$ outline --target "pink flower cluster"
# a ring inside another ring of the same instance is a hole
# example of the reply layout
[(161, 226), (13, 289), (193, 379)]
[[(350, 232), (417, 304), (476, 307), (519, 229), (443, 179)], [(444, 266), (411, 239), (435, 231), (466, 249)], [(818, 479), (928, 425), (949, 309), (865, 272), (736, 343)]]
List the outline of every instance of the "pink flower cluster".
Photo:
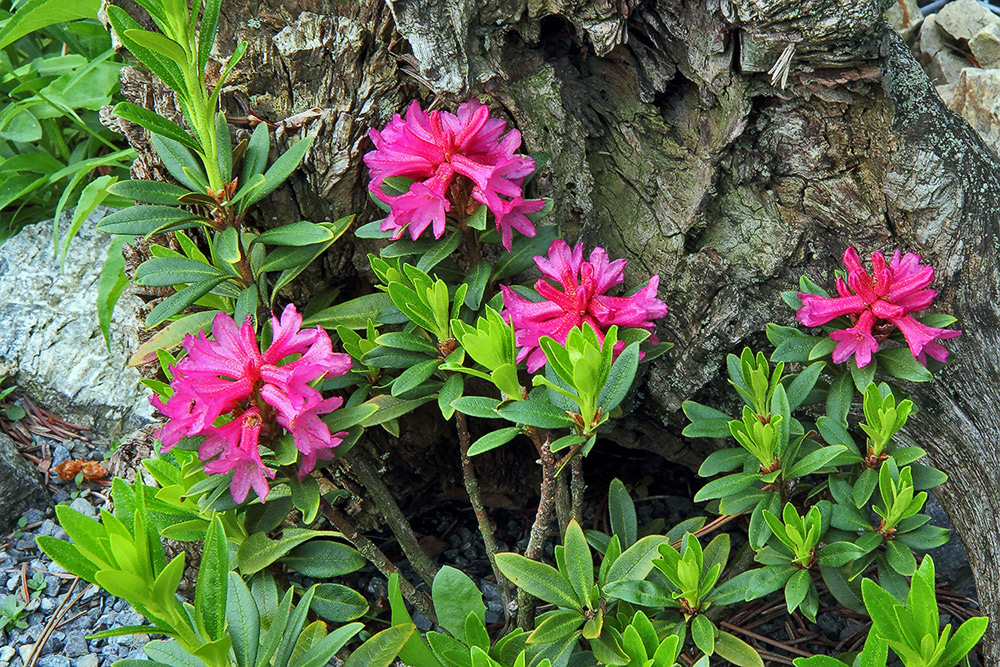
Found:
[(912, 253), (902, 254), (897, 250), (888, 264), (880, 251), (872, 254), (872, 275), (865, 270), (855, 249), (849, 247), (844, 254), (844, 262), (848, 270), (847, 280), (837, 278), (838, 297), (831, 298), (805, 293), (798, 293), (802, 303), (796, 314), (798, 321), (809, 327), (820, 326), (840, 316), (849, 316), (852, 327), (832, 332), (829, 337), (837, 342), (832, 355), (834, 363), (842, 363), (853, 355), (858, 368), (862, 368), (870, 362), (880, 343), (886, 339), (894, 327), (901, 331), (915, 359), (926, 365), (926, 355), (944, 363), (949, 352), (935, 340), (958, 337), (962, 331), (937, 328), (923, 324), (912, 316), (929, 307), (937, 292), (927, 288), (934, 278), (934, 268), (920, 263), (920, 256)]
[[(530, 157), (514, 153), (521, 145), (521, 135), (515, 128), (506, 133), (506, 121), (490, 117), (490, 109), (475, 99), (459, 105), (456, 115), (445, 111), (423, 111), (417, 101), (411, 103), (403, 118), (397, 113), (381, 132), (372, 129), (369, 134), (376, 148), (363, 157), (371, 173), (370, 191), (391, 209), (381, 226), (382, 231), (393, 231), (397, 239), (408, 229), (412, 239), (417, 239), (430, 225), (436, 239), (445, 233), (447, 215), (453, 204), (468, 210), (458, 210), (459, 215), (471, 214), (469, 198), (486, 205), (493, 214), (505, 248), (510, 251), (513, 229), (529, 237), (535, 236), (535, 227), (527, 215), (542, 210), (544, 200), (524, 200), (522, 188), (524, 181), (535, 169), (534, 161)], [(381, 190), (384, 180), (390, 177), (404, 177), (414, 180), (408, 192), (392, 196)]]
[[(597, 247), (591, 252), (589, 261), (583, 261), (583, 243), (571, 249), (565, 241), (558, 239), (551, 244), (547, 257), (535, 257), (535, 262), (545, 278), (536, 282), (535, 289), (546, 300), (534, 302), (523, 297), (507, 286), (502, 287), (505, 318), (512, 323), (519, 348), (518, 361), (527, 360), (527, 369), (534, 373), (546, 363), (546, 357), (539, 345), (540, 336), (548, 336), (561, 343), (565, 343), (569, 331), (586, 323), (592, 327), (601, 339), (610, 326), (640, 328), (653, 332), (653, 321), (667, 315), (667, 305), (657, 297), (659, 276), (653, 275), (646, 286), (628, 297), (612, 297), (605, 294), (613, 287), (624, 282), (623, 272), (627, 262), (624, 258), (610, 262), (604, 248)], [(616, 354), (624, 348), (624, 341), (616, 343)]]
[[(333, 353), (330, 337), (322, 328), (301, 331), (302, 317), (290, 303), (279, 318), (272, 317), (273, 342), (262, 354), (249, 321), (238, 327), (232, 318), (220, 312), (214, 319), (212, 331), (215, 340), (208, 340), (202, 331), (197, 338), (188, 334), (183, 344), (188, 355), (171, 368), (173, 393), (165, 404), (155, 395), (150, 402), (169, 419), (156, 434), (166, 452), (184, 437), (206, 436), (198, 452), (208, 474), (233, 473), (230, 489), (235, 502), (244, 502), (251, 486), (263, 502), (270, 488), (266, 478), (274, 479), (275, 471), (263, 464), (259, 449), (262, 434), (274, 439), (281, 434), (276, 424), (291, 433), (302, 458), (300, 479), (313, 469), (318, 459), (332, 460), (334, 449), (347, 433), (332, 433), (319, 416), (336, 410), (344, 400), (338, 397), (326, 399), (310, 384), (321, 378), (346, 374), (351, 368), (350, 355)], [(232, 421), (216, 426), (220, 417), (232, 413)]]

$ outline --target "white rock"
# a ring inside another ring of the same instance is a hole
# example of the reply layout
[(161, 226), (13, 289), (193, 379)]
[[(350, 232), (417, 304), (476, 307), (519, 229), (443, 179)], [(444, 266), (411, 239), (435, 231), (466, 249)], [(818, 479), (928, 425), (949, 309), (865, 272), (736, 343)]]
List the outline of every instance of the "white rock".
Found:
[(919, 28), (923, 20), (923, 15), (916, 0), (894, 0), (885, 13), (885, 18), (901, 35), (908, 43)]
[(969, 47), (981, 68), (994, 68), (1000, 65), (1000, 24), (990, 24), (981, 30), (969, 40)]
[(958, 80), (954, 94), (949, 104), (949, 108), (964, 117), (994, 151), (1000, 154), (1000, 69), (988, 69), (966, 68)]
[(15, 380), (22, 391), (63, 418), (94, 427), (97, 438), (115, 439), (150, 420), (153, 411), (146, 398), (148, 391), (139, 384), (139, 373), (127, 366), (129, 339), (135, 340), (141, 324), (135, 312), (139, 299), (127, 295), (120, 300), (112, 325), (112, 348), (109, 353), (98, 325), (96, 303), (99, 275), (107, 254), (111, 237), (95, 230), (95, 224), (106, 212), (101, 208), (86, 221), (70, 247), (63, 272), (53, 255), (51, 221), (28, 226), (0, 247), (0, 336), (0, 362), (17, 369)]
[(975, 0), (955, 0), (944, 5), (937, 15), (937, 22), (941, 29), (956, 41), (968, 41), (977, 33), (988, 25), (1000, 22), (1000, 18), (991, 11)]

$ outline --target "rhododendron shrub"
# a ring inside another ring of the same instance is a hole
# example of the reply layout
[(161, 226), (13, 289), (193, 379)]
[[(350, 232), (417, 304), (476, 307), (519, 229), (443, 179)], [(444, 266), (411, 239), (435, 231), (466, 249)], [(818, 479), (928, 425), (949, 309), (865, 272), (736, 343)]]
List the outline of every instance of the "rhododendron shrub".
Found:
[(347, 433), (331, 433), (320, 417), (339, 408), (344, 400), (339, 397), (324, 398), (312, 384), (326, 377), (345, 375), (351, 368), (350, 355), (333, 352), (329, 335), (321, 328), (301, 330), (302, 317), (290, 303), (281, 315), (272, 319), (273, 341), (262, 353), (249, 318), (239, 327), (230, 316), (219, 313), (213, 321), (211, 341), (204, 332), (185, 338), (183, 345), (187, 355), (170, 369), (172, 394), (166, 402), (154, 395), (150, 402), (169, 419), (156, 435), (161, 441), (163, 451), (169, 451), (181, 438), (205, 436), (198, 452), (208, 474), (232, 473), (231, 492), (235, 502), (244, 502), (251, 487), (263, 502), (269, 490), (267, 478), (274, 479), (275, 471), (264, 464), (260, 451), (261, 444), (271, 443), (285, 431), (291, 434), (302, 458), (298, 474), (301, 479), (315, 467), (317, 460), (331, 460), (336, 447)]
[[(838, 276), (836, 283), (837, 297), (806, 292), (797, 293), (801, 304), (796, 313), (797, 320), (807, 327), (818, 327), (833, 322), (830, 339), (836, 342), (831, 355), (834, 363), (843, 363), (853, 356), (856, 367), (862, 368), (869, 364), (881, 345), (896, 330), (902, 335), (914, 358), (926, 366), (928, 356), (941, 362), (946, 362), (948, 351), (938, 341), (959, 336), (962, 331), (932, 326), (914, 317), (930, 307), (938, 292), (928, 288), (934, 277), (934, 268), (921, 263), (919, 254), (895, 252), (888, 263), (880, 251), (871, 254), (872, 272), (866, 271), (854, 247), (849, 247), (844, 254), (844, 262), (848, 270), (847, 277)], [(838, 322), (846, 325), (838, 328)]]
[[(416, 241), (429, 226), (435, 238), (442, 238), (449, 217), (463, 224), (481, 203), (493, 214), (504, 248), (510, 251), (514, 230), (530, 238), (537, 232), (528, 215), (540, 212), (546, 204), (542, 199), (525, 200), (523, 189), (525, 181), (535, 170), (534, 159), (516, 152), (521, 144), (521, 133), (515, 129), (507, 130), (506, 121), (490, 117), (490, 109), (475, 99), (459, 105), (456, 113), (437, 110), (425, 112), (417, 101), (411, 103), (404, 116), (396, 115), (382, 130), (370, 129), (370, 137), (376, 148), (363, 156), (371, 176), (369, 191), (390, 209), (380, 228), (399, 238), (406, 232)], [(386, 179), (401, 177), (413, 181), (405, 192), (393, 195), (383, 189)]]

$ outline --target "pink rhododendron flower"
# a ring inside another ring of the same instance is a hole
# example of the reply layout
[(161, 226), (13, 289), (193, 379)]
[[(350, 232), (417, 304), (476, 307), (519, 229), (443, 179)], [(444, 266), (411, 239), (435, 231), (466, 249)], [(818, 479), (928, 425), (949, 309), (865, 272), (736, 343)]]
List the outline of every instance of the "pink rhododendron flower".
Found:
[[(188, 355), (171, 369), (173, 394), (165, 404), (155, 395), (150, 402), (169, 419), (156, 434), (166, 452), (184, 437), (206, 436), (198, 452), (208, 474), (234, 473), (230, 488), (234, 499), (242, 503), (251, 487), (263, 501), (269, 488), (266, 478), (274, 478), (275, 472), (264, 465), (259, 452), (260, 438), (280, 436), (279, 425), (291, 433), (302, 456), (300, 479), (310, 472), (318, 459), (332, 460), (332, 449), (342, 442), (345, 432), (333, 434), (319, 417), (341, 407), (342, 398), (325, 398), (311, 385), (321, 378), (346, 374), (351, 369), (350, 355), (333, 353), (330, 338), (323, 329), (301, 330), (302, 318), (291, 303), (279, 317), (272, 317), (273, 340), (268, 349), (261, 353), (250, 321), (238, 327), (231, 317), (219, 312), (212, 326), (213, 341), (203, 333), (187, 336), (183, 344)], [(230, 422), (216, 426), (221, 416), (233, 414)]]
[[(470, 199), (485, 205), (493, 214), (505, 248), (510, 250), (514, 229), (528, 237), (535, 236), (535, 227), (527, 216), (544, 208), (544, 200), (523, 200), (523, 181), (536, 169), (531, 157), (514, 153), (521, 145), (521, 134), (515, 129), (508, 131), (503, 120), (491, 118), (489, 108), (474, 99), (461, 104), (455, 114), (444, 111), (423, 111), (417, 101), (411, 102), (403, 118), (397, 113), (382, 131), (369, 130), (376, 149), (363, 156), (371, 174), (370, 191), (391, 209), (381, 226), (383, 231), (392, 231), (397, 239), (407, 230), (414, 241), (430, 226), (436, 239), (445, 233), (447, 214), (455, 204), (459, 215), (471, 215)], [(408, 192), (389, 196), (381, 188), (388, 177), (404, 177), (414, 180)]]
[(927, 355), (944, 363), (949, 353), (937, 340), (958, 337), (962, 331), (931, 327), (920, 322), (912, 316), (927, 308), (938, 292), (927, 288), (934, 278), (934, 268), (920, 263), (920, 256), (912, 253), (902, 254), (897, 249), (888, 265), (880, 251), (872, 254), (872, 275), (865, 270), (855, 249), (849, 247), (844, 254), (844, 262), (848, 270), (848, 279), (837, 279), (838, 297), (831, 298), (805, 293), (797, 294), (803, 303), (796, 313), (798, 321), (809, 327), (820, 326), (840, 316), (849, 316), (852, 327), (832, 332), (829, 337), (837, 342), (832, 355), (834, 363), (842, 363), (853, 355), (858, 368), (866, 367), (882, 341), (886, 339), (894, 327), (901, 331), (915, 359), (926, 365)]
[[(626, 260), (620, 259), (610, 262), (605, 249), (598, 247), (591, 252), (589, 261), (583, 261), (583, 243), (571, 249), (565, 241), (558, 239), (551, 244), (547, 257), (536, 257), (535, 262), (545, 278), (536, 282), (535, 289), (545, 300), (536, 302), (526, 299), (507, 286), (502, 287), (505, 318), (512, 323), (519, 348), (518, 361), (527, 359), (528, 371), (535, 372), (545, 364), (546, 357), (539, 345), (540, 336), (548, 336), (564, 344), (569, 331), (586, 323), (591, 326), (602, 340), (604, 332), (611, 326), (640, 328), (653, 332), (653, 321), (667, 315), (667, 305), (657, 297), (659, 276), (652, 276), (647, 285), (631, 296), (621, 297), (607, 296), (606, 291), (623, 282)], [(624, 348), (624, 340), (616, 344), (616, 354)]]

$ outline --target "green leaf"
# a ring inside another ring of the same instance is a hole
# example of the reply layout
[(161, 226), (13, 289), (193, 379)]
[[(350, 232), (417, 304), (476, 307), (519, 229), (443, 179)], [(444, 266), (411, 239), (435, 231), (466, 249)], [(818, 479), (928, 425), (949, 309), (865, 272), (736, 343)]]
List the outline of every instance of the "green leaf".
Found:
[(827, 465), (840, 454), (846, 450), (846, 447), (839, 445), (831, 445), (816, 450), (807, 455), (794, 464), (786, 473), (785, 477), (791, 479), (805, 476), (813, 473)]
[(944, 652), (936, 663), (942, 666), (955, 665), (965, 657), (978, 643), (984, 634), (990, 620), (985, 617), (973, 617), (964, 622), (950, 639)]
[(525, 400), (507, 404), (497, 409), (498, 414), (504, 418), (515, 423), (542, 428), (563, 428), (572, 426), (574, 422), (565, 412), (549, 403), (536, 400)]
[(911, 576), (917, 571), (917, 564), (914, 556), (909, 547), (895, 540), (891, 540), (886, 543), (887, 557), (890, 566), (900, 574), (904, 576)]
[(428, 252), (424, 253), (415, 266), (422, 271), (428, 272), (442, 261), (451, 255), (459, 246), (461, 239), (461, 235), (457, 232), (453, 232), (440, 239), (438, 239), (433, 247)]
[(200, 331), (209, 329), (218, 311), (202, 311), (180, 318), (157, 332), (140, 346), (128, 362), (129, 367), (157, 361), (157, 350), (168, 350), (179, 347), (187, 334), (195, 334)]
[(241, 573), (246, 576), (260, 571), (276, 561), (296, 547), (313, 538), (326, 535), (324, 532), (301, 529), (286, 529), (283, 538), (279, 540), (272, 540), (263, 533), (253, 533), (240, 544), (237, 554), (237, 560)]
[(256, 203), (272, 192), (284, 182), (299, 165), (313, 141), (313, 137), (308, 137), (299, 141), (283, 153), (264, 173), (264, 182), (247, 195), (240, 203), (240, 210), (244, 211), (250, 206)]
[(611, 483), (609, 491), (608, 504), (609, 515), (612, 528), (612, 534), (618, 536), (623, 547), (627, 548), (635, 542), (638, 536), (637, 516), (635, 506), (624, 484), (616, 477)]
[(581, 610), (572, 586), (561, 573), (549, 565), (535, 561), (513, 553), (501, 553), (496, 555), (496, 563), (502, 573), (518, 587), (537, 598), (563, 608)]
[(369, 320), (377, 325), (383, 322), (379, 315), (388, 308), (394, 308), (391, 298), (384, 291), (373, 294), (365, 295), (322, 310), (305, 319), (302, 326), (304, 328), (319, 326), (325, 329), (332, 330), (340, 326), (355, 330), (366, 329)]
[(612, 365), (606, 380), (599, 393), (598, 404), (605, 413), (609, 412), (618, 406), (626, 396), (637, 373), (640, 352), (638, 343), (632, 343), (625, 348)]
[(494, 280), (499, 280), (520, 273), (533, 266), (533, 258), (537, 256), (544, 256), (558, 234), (554, 225), (538, 226), (536, 236), (531, 238), (519, 236), (513, 242), (511, 252), (502, 254), (494, 266)]
[(582, 613), (577, 611), (557, 611), (546, 615), (527, 639), (527, 644), (548, 644), (558, 641), (579, 629), (585, 619)]
[(592, 605), (590, 596), (594, 586), (594, 567), (591, 553), (582, 529), (574, 518), (569, 524), (564, 537), (565, 574), (574, 590), (577, 599), (581, 607)]
[(376, 395), (363, 405), (374, 405), (379, 409), (372, 416), (362, 421), (360, 425), (365, 428), (385, 423), (409, 413), (435, 398), (433, 395), (417, 399), (402, 399), (387, 395)]
[(389, 667), (416, 630), (415, 626), (411, 624), (393, 626), (374, 635), (352, 653), (343, 667)]
[(450, 632), (453, 636), (463, 642), (467, 643), (465, 628), (467, 617), (471, 614), (485, 623), (486, 606), (483, 602), (481, 593), (472, 580), (465, 574), (450, 566), (443, 566), (432, 582), (432, 598), (439, 625)]
[(19, 6), (12, 16), (5, 21), (0, 29), (0, 49), (4, 49), (22, 37), (55, 24), (83, 19), (91, 19), (95, 17), (100, 6), (99, 0), (29, 0)]
[(221, 0), (206, 0), (198, 32), (198, 72), (204, 71), (213, 46), (215, 41), (221, 5)]
[(448, 377), (438, 394), (438, 402), (443, 418), (447, 420), (451, 419), (455, 411), (452, 402), (461, 396), (464, 389), (464, 377), (460, 374), (456, 373)]
[(476, 396), (463, 396), (451, 402), (452, 406), (458, 411), (469, 416), (486, 419), (497, 419), (499, 416), (496, 411), (500, 404), (499, 400), (486, 397)]
[(790, 613), (797, 609), (808, 593), (811, 582), (808, 570), (799, 569), (787, 581), (784, 588), (786, 606)]
[(765, 667), (760, 655), (749, 644), (727, 632), (720, 632), (716, 640), (715, 651), (718, 656), (732, 664), (741, 667)]
[(143, 47), (158, 54), (180, 66), (186, 65), (187, 56), (182, 45), (162, 34), (145, 30), (125, 30), (124, 36)]
[(356, 571), (364, 566), (366, 562), (365, 558), (355, 549), (347, 545), (327, 540), (312, 540), (295, 548), (287, 555), (281, 558), (281, 562), (303, 575), (314, 578), (324, 579), (342, 576)]
[(878, 361), (880, 370), (887, 374), (900, 379), (915, 382), (928, 382), (933, 380), (933, 374), (915, 359), (908, 347), (902, 347), (883, 350), (876, 353), (875, 357)]
[(391, 391), (392, 396), (398, 396), (407, 392), (419, 386), (427, 380), (437, 371), (438, 367), (442, 362), (438, 359), (431, 359), (412, 366), (403, 371), (396, 379), (393, 383)]
[[(362, 623), (350, 623), (331, 632), (308, 650), (297, 660), (293, 662), (291, 667), (323, 667), (332, 660), (337, 652), (364, 627)], [(314, 596), (314, 608), (316, 598)]]
[(759, 474), (753, 473), (735, 473), (712, 481), (703, 486), (695, 495), (694, 501), (698, 502), (720, 498), (738, 493), (747, 489), (759, 479)]
[(121, 295), (130, 283), (128, 276), (124, 272), (124, 258), (122, 254), (122, 247), (128, 239), (124, 236), (118, 236), (113, 238), (108, 249), (106, 259), (99, 276), (97, 294), (97, 312), (99, 325), (108, 348), (110, 351), (110, 327), (115, 306)]
[(622, 553), (613, 563), (607, 573), (607, 582), (612, 582), (628, 580), (642, 580), (653, 570), (653, 562), (659, 555), (658, 549), (662, 545), (667, 543), (667, 538), (661, 535), (650, 535), (640, 539)]
[(150, 141), (164, 166), (170, 174), (184, 186), (197, 193), (207, 194), (202, 184), (208, 180), (198, 161), (182, 143), (167, 137), (156, 134), (150, 135)]
[(125, 208), (104, 217), (97, 223), (97, 229), (109, 234), (128, 235), (148, 235), (168, 226), (173, 229), (181, 229), (199, 226), (196, 220), (201, 220), (201, 216), (174, 206), (143, 205)]
[(306, 246), (328, 241), (335, 237), (330, 229), (321, 225), (306, 221), (297, 221), (264, 232), (255, 238), (254, 242), (268, 245), (283, 246)]
[(227, 631), (232, 640), (233, 648), (238, 667), (251, 667), (255, 665), (260, 637), (260, 619), (256, 604), (248, 588), (240, 575), (235, 572), (229, 572), (227, 576), (228, 586), (228, 594), (226, 604), (226, 618), (228, 626)]
[(820, 374), (827, 363), (820, 361), (810, 365), (797, 375), (788, 388), (787, 396), (790, 409), (793, 411), (802, 404), (813, 389)]
[(342, 623), (362, 617), (368, 612), (369, 606), (364, 596), (349, 587), (339, 584), (322, 583), (318, 585), (312, 603), (312, 610), (319, 616), (330, 623)]
[(53, 561), (69, 572), (90, 583), (96, 583), (96, 576), (99, 568), (92, 560), (84, 556), (76, 546), (63, 540), (47, 536), (39, 536), (36, 540), (38, 547)]
[(186, 189), (171, 183), (156, 181), (135, 179), (137, 180), (126, 180), (117, 182), (108, 187), (108, 192), (116, 196), (127, 198), (139, 202), (167, 206), (175, 208), (179, 206), (178, 198), (190, 193)]
[(522, 428), (516, 426), (499, 429), (486, 434), (474, 442), (470, 447), (468, 451), (468, 456), (474, 456), (496, 448), (505, 444), (522, 432)]
[(136, 269), (134, 278), (138, 285), (159, 287), (199, 282), (222, 276), (227, 277), (219, 269), (197, 260), (180, 257), (154, 257), (144, 262)]
[(315, 593), (316, 585), (304, 592), (298, 603), (290, 615), (284, 628), (274, 661), (274, 667), (286, 667), (290, 658), (296, 642), (303, 627)]
[(212, 640), (219, 640), (225, 636), (226, 624), (227, 595), (229, 568), (229, 551), (224, 529), (219, 517), (215, 517), (209, 526), (206, 536), (196, 584), (195, 607), (198, 619), (204, 626)]
[[(136, 124), (153, 133), (172, 140), (200, 153), (202, 149), (197, 140), (181, 127), (156, 113), (129, 102), (120, 102), (114, 108), (113, 113), (123, 119)], [(168, 203), (176, 203), (176, 198), (174, 201)], [(186, 194), (187, 190), (180, 193)]]
[(698, 649), (702, 651), (705, 655), (712, 655), (715, 651), (715, 635), (716, 629), (713, 623), (705, 616), (700, 614), (691, 619), (691, 633), (692, 639)]
[(849, 372), (843, 372), (832, 382), (828, 392), (826, 404), (826, 413), (829, 418), (842, 425), (847, 426), (847, 415), (850, 409), (854, 389), (852, 379)]
[(190, 285), (160, 302), (146, 317), (145, 326), (149, 329), (154, 327), (191, 306), (203, 296), (231, 277), (223, 275), (208, 280)]

